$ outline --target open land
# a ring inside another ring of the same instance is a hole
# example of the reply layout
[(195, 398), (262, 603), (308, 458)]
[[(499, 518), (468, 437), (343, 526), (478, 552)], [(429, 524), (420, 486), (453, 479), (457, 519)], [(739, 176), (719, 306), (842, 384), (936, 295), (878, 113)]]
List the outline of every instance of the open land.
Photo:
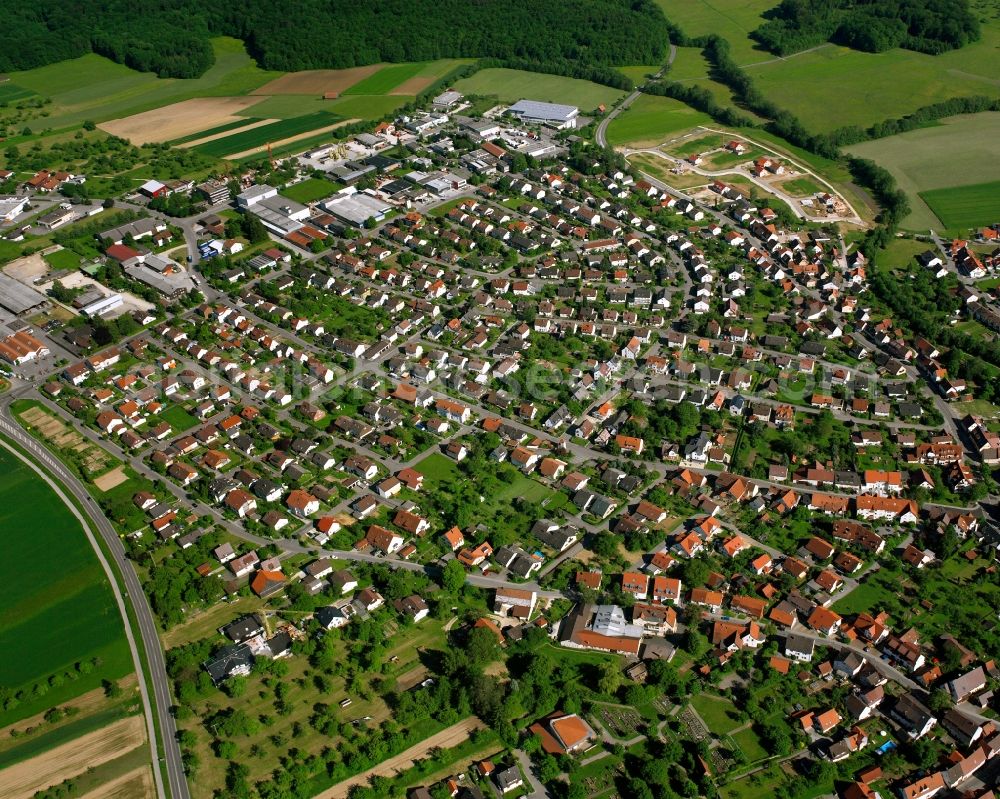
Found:
[(614, 118), (608, 127), (607, 136), (610, 145), (628, 145), (634, 147), (654, 146), (664, 141), (668, 136), (711, 121), (707, 115), (671, 98), (642, 95), (627, 109)]
[(623, 91), (583, 80), (511, 69), (492, 68), (482, 70), (469, 77), (456, 82), (454, 89), (465, 94), (493, 95), (503, 102), (513, 102), (524, 98), (579, 106), (582, 112), (591, 111), (601, 104), (608, 106), (623, 95)]

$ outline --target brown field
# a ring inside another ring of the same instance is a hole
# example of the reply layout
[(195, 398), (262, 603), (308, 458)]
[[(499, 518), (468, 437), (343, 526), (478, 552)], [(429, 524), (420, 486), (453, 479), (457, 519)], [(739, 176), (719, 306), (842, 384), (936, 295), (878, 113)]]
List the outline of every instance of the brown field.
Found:
[(408, 79), (388, 93), (396, 96), (405, 95), (416, 95), (423, 91), (434, 82), (437, 78), (433, 76), (420, 76), (419, 75)]
[(127, 481), (128, 477), (125, 473), (123, 467), (118, 467), (98, 477), (93, 480), (95, 486), (103, 492), (107, 491)]
[(88, 769), (112, 760), (145, 743), (145, 724), (143, 716), (139, 715), (120, 720), (28, 760), (13, 765), (0, 772), (0, 795), (7, 799), (30, 799), (37, 792), (58, 784)]
[[(56, 725), (44, 721), (45, 711), (18, 721), (0, 729), (0, 751), (18, 745), (26, 740), (25, 731), (31, 728), (39, 728), (38, 732), (47, 732), (54, 729)], [(90, 714), (99, 710), (109, 704), (104, 688), (97, 688), (59, 705), (62, 708), (74, 708), (80, 712), (72, 718), (79, 718)], [(120, 686), (127, 694), (137, 686), (137, 678), (133, 673), (119, 681)], [(12, 737), (11, 733), (16, 730), (21, 734), (16, 738)]]
[(155, 795), (155, 791), (151, 769), (146, 766), (127, 773), (102, 785), (96, 789), (85, 794), (81, 799), (152, 799)]
[(178, 145), (183, 148), (190, 148), (233, 135), (237, 133), (241, 133), (258, 127), (280, 121), (275, 118), (257, 120), (240, 128), (224, 131)]
[(322, 95), (331, 92), (341, 93), (363, 79), (377, 72), (387, 65), (381, 63), (365, 66), (336, 70), (311, 70), (291, 73), (278, 78), (253, 91), (253, 95), (272, 95), (289, 94)]
[(101, 123), (97, 126), (113, 135), (126, 139), (135, 144), (141, 144), (165, 142), (236, 121), (241, 118), (237, 113), (261, 101), (261, 97), (220, 97), (191, 99), (130, 116)]
[(269, 146), (275, 148), (313, 137), (318, 135), (326, 131), (331, 131), (348, 124), (352, 124), (360, 120), (356, 118), (339, 121), (332, 125), (327, 125), (274, 142), (269, 145), (264, 145), (252, 148), (238, 153), (227, 155), (225, 159), (232, 160), (236, 160), (267, 151)]
[(453, 747), (466, 740), (472, 732), (485, 726), (477, 717), (469, 717), (463, 721), (449, 727), (401, 753), (366, 771), (340, 783), (317, 795), (314, 799), (347, 799), (350, 789), (356, 785), (366, 785), (371, 776), (392, 776), (396, 773), (411, 768), (415, 760), (426, 757), (429, 752), (436, 748), (448, 748)]
[(71, 450), (83, 456), (83, 466), (90, 473), (103, 471), (108, 465), (107, 454), (102, 449), (89, 443), (81, 434), (66, 425), (61, 419), (41, 408), (31, 408), (18, 415), (41, 433), (42, 437), (56, 445), (61, 450)]

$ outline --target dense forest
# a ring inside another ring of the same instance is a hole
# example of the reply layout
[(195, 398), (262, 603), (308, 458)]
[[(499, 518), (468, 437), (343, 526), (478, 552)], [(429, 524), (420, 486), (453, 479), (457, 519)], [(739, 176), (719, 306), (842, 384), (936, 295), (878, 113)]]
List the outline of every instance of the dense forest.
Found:
[(776, 8), (766, 14), (768, 19), (753, 35), (769, 50), (779, 55), (787, 55), (830, 41), (864, 51), (879, 52), (898, 47), (934, 54), (961, 47), (980, 38), (979, 25), (966, 0), (783, 0)]
[(0, 71), (32, 68), (94, 51), (134, 68), (172, 77), (196, 77), (212, 65), (211, 35), (230, 35), (245, 40), (249, 52), (264, 68), (282, 70), (349, 67), (387, 61), (418, 61), (449, 57), (486, 57), (544, 63), (572, 63), (584, 66), (657, 63), (664, 58), (671, 27), (653, 0), (494, 0), (482, 3), (465, 0), (380, 0), (376, 3), (341, 0), (246, 0), (220, 8), (192, 0), (106, 0), (100, 3), (80, 3), (75, 0), (42, 0), (29, 4), (19, 0), (0, 0), (0, 16), (5, 22), (5, 39), (19, 46), (0, 49)]

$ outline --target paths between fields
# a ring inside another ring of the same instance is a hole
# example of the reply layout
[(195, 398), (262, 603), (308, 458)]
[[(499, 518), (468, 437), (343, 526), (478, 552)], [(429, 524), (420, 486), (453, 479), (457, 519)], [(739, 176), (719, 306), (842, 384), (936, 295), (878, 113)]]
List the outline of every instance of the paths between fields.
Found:
[(362, 773), (343, 781), (320, 793), (313, 799), (346, 799), (351, 789), (356, 786), (366, 786), (370, 778), (374, 776), (390, 777), (411, 767), (416, 760), (427, 756), (433, 749), (454, 747), (469, 738), (472, 732), (486, 726), (474, 715), (447, 728)]
[[(115, 560), (120, 571), (137, 618), (149, 669), (160, 735), (156, 735), (150, 698), (145, 678), (139, 679), (138, 683), (143, 704), (158, 799), (186, 799), (190, 796), (176, 735), (176, 727), (171, 711), (171, 701), (163, 654), (156, 627), (148, 601), (136, 574), (126, 557), (122, 543), (110, 522), (97, 510), (93, 498), (65, 466), (32, 438), (11, 419), (9, 404), (5, 401), (0, 411), (6, 418), (0, 418), (0, 430), (61, 480), (61, 486), (34, 462), (1, 439), (1, 444), (40, 476), (53, 490), (80, 522), (109, 580), (122, 617), (137, 676), (143, 674), (142, 663), (126, 610), (124, 597), (107, 560), (92, 532), (95, 526)], [(163, 748), (169, 784), (169, 795), (165, 790), (157, 757), (159, 743)], [(88, 511), (89, 521), (67, 498), (64, 488)]]

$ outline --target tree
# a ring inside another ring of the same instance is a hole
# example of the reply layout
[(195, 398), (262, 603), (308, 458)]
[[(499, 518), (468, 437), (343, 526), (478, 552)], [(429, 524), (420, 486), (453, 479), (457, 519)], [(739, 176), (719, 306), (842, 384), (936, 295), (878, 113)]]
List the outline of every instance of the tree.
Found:
[(600, 675), (598, 681), (598, 688), (599, 692), (609, 695), (614, 695), (620, 687), (622, 683), (622, 675), (616, 661), (604, 661), (600, 667)]
[(441, 584), (443, 589), (448, 593), (454, 595), (459, 593), (462, 589), (465, 583), (466, 575), (463, 565), (456, 559), (451, 559), (444, 567), (441, 574)]

